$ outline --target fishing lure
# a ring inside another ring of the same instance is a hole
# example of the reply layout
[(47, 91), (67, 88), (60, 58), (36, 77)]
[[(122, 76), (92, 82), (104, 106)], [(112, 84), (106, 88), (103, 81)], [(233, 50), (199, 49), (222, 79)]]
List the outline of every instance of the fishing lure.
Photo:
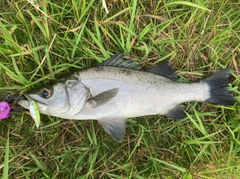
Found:
[(4, 101), (2, 102), (0, 102), (0, 120), (2, 120), (8, 118), (10, 115), (11, 108), (8, 102)]
[(33, 99), (30, 103), (30, 105), (29, 109), (31, 117), (34, 119), (35, 124), (37, 128), (38, 129), (40, 125), (41, 121), (40, 117), (40, 113), (38, 109), (38, 107), (35, 101)]
[[(15, 114), (19, 112), (24, 108), (22, 107), (21, 107), (17, 109), (12, 109), (11, 105), (10, 104), (13, 100), (24, 99), (24, 97), (20, 96), (10, 96), (4, 101), (0, 102), (0, 120), (2, 120), (6, 119), (10, 117), (10, 115)], [(40, 125), (41, 119), (40, 120), (40, 115), (37, 104), (36, 103), (34, 100), (31, 100), (29, 108), (31, 117), (34, 119), (35, 124), (37, 128), (38, 129)]]

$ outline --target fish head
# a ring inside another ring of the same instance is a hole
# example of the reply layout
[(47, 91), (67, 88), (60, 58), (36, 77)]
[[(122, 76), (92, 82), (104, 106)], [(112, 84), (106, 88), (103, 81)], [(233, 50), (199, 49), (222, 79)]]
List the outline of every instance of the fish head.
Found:
[(53, 85), (48, 85), (44, 87), (34, 90), (29, 91), (24, 94), (25, 98), (18, 101), (18, 104), (23, 107), (29, 110), (30, 102), (34, 100), (36, 103), (38, 107), (39, 112), (45, 114), (61, 117), (65, 117), (68, 115), (74, 115), (71, 113), (76, 113), (80, 111), (82, 109), (90, 95), (89, 89), (82, 83), (78, 80), (74, 80), (68, 79), (70, 80), (67, 80), (63, 83), (57, 83)]

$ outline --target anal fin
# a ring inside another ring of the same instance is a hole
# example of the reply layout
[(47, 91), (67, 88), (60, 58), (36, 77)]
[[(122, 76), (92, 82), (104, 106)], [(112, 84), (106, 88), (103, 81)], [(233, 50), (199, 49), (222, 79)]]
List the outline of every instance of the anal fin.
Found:
[(99, 122), (103, 127), (108, 134), (111, 135), (112, 138), (119, 142), (121, 142), (123, 139), (125, 135), (126, 127), (126, 119), (122, 118), (103, 118), (98, 120)]
[(182, 119), (186, 117), (186, 114), (184, 112), (185, 106), (181, 104), (174, 107), (174, 108), (170, 110), (167, 114), (164, 114), (164, 115), (174, 119)]

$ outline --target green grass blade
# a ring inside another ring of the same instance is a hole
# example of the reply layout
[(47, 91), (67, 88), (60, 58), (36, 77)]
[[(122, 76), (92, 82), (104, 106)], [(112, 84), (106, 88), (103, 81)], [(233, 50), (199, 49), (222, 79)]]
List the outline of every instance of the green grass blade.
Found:
[(155, 161), (162, 164), (174, 169), (175, 169), (184, 173), (187, 171), (186, 169), (175, 164), (166, 162), (157, 158), (151, 158), (152, 161)]
[(10, 150), (9, 145), (9, 131), (8, 133), (7, 142), (5, 148), (5, 152), (4, 163), (3, 176), (2, 174), (3, 179), (8, 179), (9, 167), (9, 154)]
[(212, 11), (207, 8), (203, 6), (196, 4), (186, 1), (173, 1), (175, 2), (170, 2), (166, 4), (166, 6), (175, 5), (187, 5), (188, 6), (197, 8), (203, 10), (211, 12), (209, 11)]
[[(132, 2), (132, 6), (130, 18), (129, 27), (129, 31), (134, 31), (134, 22), (136, 14), (137, 8), (137, 2), (138, 2), (137, 0), (133, 0)], [(130, 52), (131, 48), (131, 44), (130, 43), (132, 39), (133, 34), (131, 34), (129, 33), (126, 40), (126, 48), (127, 52)]]
[(38, 160), (36, 156), (31, 153), (30, 154), (36, 165), (41, 171), (47, 175), (48, 171), (42, 163)]

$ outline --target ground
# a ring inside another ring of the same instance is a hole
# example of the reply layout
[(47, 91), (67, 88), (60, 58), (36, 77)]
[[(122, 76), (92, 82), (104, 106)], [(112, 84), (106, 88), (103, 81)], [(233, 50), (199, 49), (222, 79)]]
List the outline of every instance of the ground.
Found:
[[(215, 0), (182, 1), (130, 0), (107, 0), (108, 15), (102, 5), (102, 0), (73, 0), (69, 1), (53, 0), (41, 0), (35, 1), (23, 0), (0, 1), (0, 96), (2, 101), (9, 95), (18, 95), (27, 90), (38, 87), (63, 77), (72, 72), (96, 65), (117, 53), (125, 53), (136, 58), (143, 69), (148, 69), (167, 58), (177, 71), (181, 82), (196, 81), (226, 67), (231, 68), (232, 72), (229, 81), (229, 89), (239, 101), (240, 91), (240, 16), (239, 1)], [(192, 102), (186, 104), (188, 117), (182, 120), (177, 121), (161, 116), (153, 116), (128, 119), (126, 135), (121, 143), (115, 142), (102, 128), (97, 121), (71, 121), (44, 115), (41, 115), (42, 124), (40, 130), (36, 129), (34, 122), (27, 110), (0, 122), (0, 172), (4, 178), (133, 178), (232, 178), (237, 179), (240, 175), (240, 107), (236, 105), (227, 107), (205, 103), (196, 103)]]

